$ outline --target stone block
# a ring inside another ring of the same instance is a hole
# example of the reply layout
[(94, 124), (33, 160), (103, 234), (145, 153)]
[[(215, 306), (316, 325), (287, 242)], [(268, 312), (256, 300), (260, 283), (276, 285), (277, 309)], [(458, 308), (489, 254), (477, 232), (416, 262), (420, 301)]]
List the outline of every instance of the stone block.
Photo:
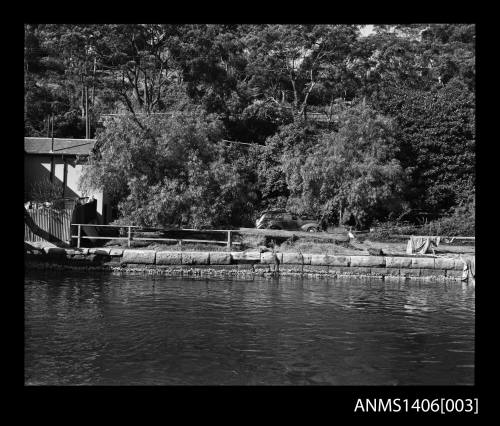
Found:
[(164, 251), (159, 251), (157, 252), (156, 253), (156, 261), (155, 261), (157, 265), (181, 265), (182, 263), (182, 252)]
[(420, 276), (423, 277), (443, 277), (446, 275), (446, 271), (443, 269), (438, 269), (432, 268), (434, 269), (420, 269)]
[(315, 265), (324, 266), (328, 266), (329, 262), (328, 261), (328, 257), (327, 255), (319, 254), (312, 254), (310, 263), (313, 267)]
[(59, 256), (64, 256), (66, 255), (66, 251), (64, 248), (56, 247), (43, 247), (43, 251), (45, 254)]
[(273, 264), (277, 263), (277, 258), (274, 252), (262, 252), (260, 258), (260, 263), (263, 264)]
[(350, 264), (350, 256), (328, 256), (329, 265), (331, 266), (348, 267)]
[(462, 260), (458, 258), (459, 259), (454, 259), (455, 261), (454, 267), (453, 268), (449, 268), (451, 269), (463, 271), (465, 263), (464, 265), (464, 262)]
[(411, 268), (428, 269), (434, 269), (435, 267), (435, 259), (433, 258), (419, 257), (415, 257), (413, 258), (412, 259)]
[(89, 251), (89, 253), (94, 254), (98, 254), (109, 255), (111, 250), (113, 250), (110, 248), (90, 248)]
[(107, 254), (103, 253), (96, 253), (89, 256), (93, 256), (94, 261), (103, 263), (101, 262), (109, 261), (111, 258), (112, 257)]
[(347, 275), (352, 275), (353, 273), (353, 269), (355, 268), (347, 267), (329, 267), (330, 270), (335, 270), (335, 273), (338, 275), (346, 276)]
[(351, 267), (352, 273), (354, 275), (370, 275), (372, 270), (372, 268), (363, 266), (359, 266), (355, 267)]
[(302, 265), (294, 264), (282, 264), (280, 265), (279, 266), (279, 271), (284, 274), (293, 273), (293, 274), (302, 273)]
[(316, 265), (339, 266), (349, 266), (350, 262), (350, 256), (340, 256), (328, 255), (312, 254), (311, 257), (311, 265)]
[(210, 265), (227, 265), (231, 264), (231, 254), (228, 252), (210, 252), (209, 255), (209, 261)]
[(380, 270), (384, 276), (391, 276), (395, 277), (400, 276), (400, 270), (396, 268), (374, 268), (375, 269), (380, 269)]
[(124, 251), (123, 249), (115, 248), (111, 248), (109, 254), (111, 256), (122, 256)]
[[(156, 252), (152, 250), (140, 250), (124, 249), (123, 255), (121, 259), (121, 263), (128, 264), (155, 264)], [(95, 254), (99, 254), (97, 251)]]
[(329, 266), (328, 273), (332, 275), (342, 275), (343, 273), (343, 268), (341, 267)]
[(279, 252), (275, 252), (274, 255), (275, 253), (276, 259), (278, 264), (282, 264), (283, 260), (283, 253)]
[(89, 254), (85, 256), (85, 260), (88, 262), (92, 264), (96, 263), (100, 256), (96, 256), (95, 254)]
[(385, 257), (386, 265), (387, 268), (399, 268), (397, 269), (406, 268), (410, 268), (412, 263), (412, 258), (410, 257), (397, 257), (387, 256), (389, 257)]
[(264, 273), (271, 272), (270, 269), (270, 265), (268, 264), (256, 264), (255, 263), (254, 268), (255, 273)]
[(291, 264), (302, 265), (303, 261), (303, 257), (302, 254), (298, 253), (282, 253), (282, 259), (281, 263), (286, 265)]
[(215, 265), (203, 264), (195, 265), (184, 265), (184, 268), (188, 269), (192, 269), (194, 271), (204, 271), (212, 269), (212, 267)]
[(72, 259), (80, 261), (84, 261), (89, 259), (86, 258), (88, 257), (84, 255), (79, 253), (80, 254), (77, 254), (73, 256), (72, 255)]
[(380, 256), (350, 256), (350, 267), (385, 267), (386, 265), (384, 257)]
[(439, 257), (434, 259), (435, 261), (435, 268), (442, 269), (454, 269), (455, 267), (455, 259), (451, 258), (443, 258)]
[(403, 268), (401, 269), (400, 270), (400, 276), (405, 277), (418, 277), (422, 274), (420, 274), (420, 269), (407, 269)]
[[(115, 264), (116, 266), (120, 265), (120, 263), (121, 257), (117, 256), (114, 257), (110, 256), (105, 256), (107, 257), (103, 257), (100, 259), (102, 264), (114, 266)], [(101, 256), (99, 255), (98, 255), (96, 256)]]
[(259, 263), (260, 261), (261, 253), (258, 251), (252, 251), (250, 252), (232, 252), (230, 253), (232, 258), (235, 263), (240, 264), (248, 264)]
[(240, 270), (253, 271), (253, 266), (255, 266), (251, 263), (241, 263), (243, 264), (238, 264), (236, 265), (239, 271)]
[(457, 270), (446, 270), (446, 277), (454, 278), (457, 279), (461, 279), (463, 274), (463, 271)]
[(388, 274), (392, 269), (386, 268), (369, 268), (371, 269), (370, 273), (372, 274), (370, 275), (383, 276), (384, 276)]
[(302, 255), (303, 259), (303, 264), (305, 265), (309, 265), (311, 264), (311, 260), (312, 254), (303, 253)]
[(327, 274), (329, 270), (328, 266), (322, 265), (303, 265), (303, 273), (314, 274)]
[(185, 265), (200, 265), (209, 264), (209, 252), (182, 252), (182, 264)]

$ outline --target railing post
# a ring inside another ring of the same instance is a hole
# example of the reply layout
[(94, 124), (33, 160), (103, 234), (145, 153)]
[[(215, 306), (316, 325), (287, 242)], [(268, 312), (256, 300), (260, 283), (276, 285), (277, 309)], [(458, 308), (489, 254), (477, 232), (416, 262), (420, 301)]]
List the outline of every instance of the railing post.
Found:
[(226, 231), (228, 232), (227, 241), (227, 250), (230, 251), (231, 251), (232, 243), (231, 235), (231, 231), (230, 230)]
[(130, 249), (131, 245), (131, 228), (129, 225), (128, 230), (128, 246)]
[(81, 244), (81, 226), (82, 225), (78, 224), (78, 233), (77, 248), (80, 248)]

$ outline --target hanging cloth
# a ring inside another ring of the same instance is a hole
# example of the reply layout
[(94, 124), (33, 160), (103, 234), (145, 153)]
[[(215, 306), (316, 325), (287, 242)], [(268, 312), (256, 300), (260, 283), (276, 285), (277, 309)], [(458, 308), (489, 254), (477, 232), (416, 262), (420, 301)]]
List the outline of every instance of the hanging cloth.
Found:
[(468, 258), (465, 259), (461, 258), (464, 264), (464, 267), (462, 275), (462, 279), (463, 281), (468, 280), (470, 279), (474, 281), (475, 279), (475, 255), (474, 257)]
[(417, 253), (419, 254), (423, 254), (427, 253), (428, 249), (439, 246), (440, 242), (440, 237), (424, 237), (416, 236), (418, 237), (411, 236), (408, 242), (406, 253), (409, 254), (413, 254)]

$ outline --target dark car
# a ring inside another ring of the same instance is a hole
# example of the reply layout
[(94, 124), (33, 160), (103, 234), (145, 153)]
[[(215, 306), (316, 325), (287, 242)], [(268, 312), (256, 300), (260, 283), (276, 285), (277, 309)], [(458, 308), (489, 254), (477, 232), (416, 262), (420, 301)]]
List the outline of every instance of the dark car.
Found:
[(256, 222), (256, 229), (296, 230), (310, 232), (316, 232), (320, 230), (320, 223), (316, 220), (305, 216), (301, 216), (282, 210), (268, 210), (270, 211), (263, 212), (260, 218)]
[(445, 212), (438, 212), (430, 213), (420, 209), (413, 209), (405, 212), (398, 217), (396, 221), (402, 224), (412, 224), (423, 225), (432, 220), (436, 219)]

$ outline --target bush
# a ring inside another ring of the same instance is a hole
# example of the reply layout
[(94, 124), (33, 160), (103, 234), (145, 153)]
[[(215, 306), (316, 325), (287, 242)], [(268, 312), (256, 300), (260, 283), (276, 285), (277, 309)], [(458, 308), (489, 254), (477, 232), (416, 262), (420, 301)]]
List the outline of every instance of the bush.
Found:
[(422, 227), (422, 233), (429, 235), (452, 236), (475, 236), (475, 215), (473, 214), (461, 212), (456, 212), (449, 216), (430, 222)]
[(47, 202), (52, 202), (56, 200), (61, 198), (62, 190), (62, 184), (52, 182), (47, 178), (46, 178), (34, 183), (33, 183), (25, 194), (25, 201), (31, 201), (40, 203)]

